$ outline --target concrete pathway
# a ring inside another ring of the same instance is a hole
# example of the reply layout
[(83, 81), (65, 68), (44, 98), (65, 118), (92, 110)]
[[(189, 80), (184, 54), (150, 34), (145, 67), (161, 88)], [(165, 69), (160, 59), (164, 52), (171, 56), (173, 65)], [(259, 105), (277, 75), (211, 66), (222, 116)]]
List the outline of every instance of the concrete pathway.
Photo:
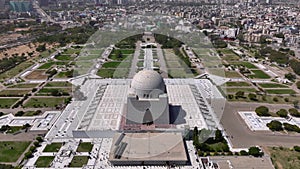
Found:
[(129, 79), (134, 78), (132, 77), (136, 74), (137, 68), (138, 56), (139, 58), (141, 48), (140, 43), (141, 45), (141, 41), (139, 41), (136, 43), (136, 47), (134, 55), (132, 61), (130, 71), (128, 77)]
[(163, 78), (168, 78), (168, 73), (166, 64), (162, 49), (161, 50), (161, 46), (159, 43), (157, 46), (157, 53), (159, 61), (160, 67), (160, 71)]

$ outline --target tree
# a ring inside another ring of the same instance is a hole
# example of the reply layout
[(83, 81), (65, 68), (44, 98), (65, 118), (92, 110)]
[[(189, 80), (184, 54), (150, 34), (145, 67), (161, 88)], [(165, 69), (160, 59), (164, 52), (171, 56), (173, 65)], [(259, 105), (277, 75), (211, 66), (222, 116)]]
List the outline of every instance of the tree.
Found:
[(258, 101), (257, 100), (256, 94), (250, 93), (249, 92), (248, 97), (249, 99), (254, 101)]
[(275, 37), (284, 39), (284, 34), (282, 33), (281, 33), (274, 34)]
[(45, 51), (46, 49), (46, 44), (41, 44), (43, 45), (39, 45), (36, 49), (36, 51), (41, 52)]
[(249, 153), (249, 155), (251, 155), (255, 157), (261, 157), (263, 154), (263, 152), (261, 152), (260, 148), (256, 147), (250, 147), (248, 151)]
[(287, 131), (296, 132), (300, 133), (300, 129), (297, 125), (293, 125), (288, 123), (283, 123), (284, 129)]
[(288, 114), (287, 110), (283, 109), (281, 109), (275, 113), (277, 114), (277, 115), (281, 117), (286, 118)]
[(10, 126), (8, 125), (4, 125), (0, 128), (0, 132), (4, 132), (10, 129)]
[(42, 113), (42, 111), (41, 110), (37, 110), (34, 114), (34, 115), (38, 115)]
[(36, 151), (36, 147), (35, 146), (31, 146), (29, 150), (32, 152), (35, 152)]
[(285, 78), (291, 81), (294, 81), (296, 79), (296, 75), (295, 75), (292, 73), (287, 73), (289, 74), (285, 74)]
[(267, 38), (269, 37), (265, 36), (261, 36), (260, 39), (260, 44), (266, 44), (267, 42)]
[(23, 111), (19, 111), (14, 115), (17, 116), (23, 116), (25, 112)]
[(243, 150), (241, 150), (240, 153), (240, 155), (245, 156), (249, 155), (247, 151)]
[(195, 146), (199, 144), (199, 140), (198, 131), (197, 125), (195, 128), (194, 126), (193, 137), (193, 143)]
[(54, 96), (61, 96), (62, 95), (60, 91), (58, 89), (54, 89), (51, 91), (51, 95)]
[(32, 157), (32, 152), (30, 151), (25, 153), (25, 158), (28, 159)]
[(228, 99), (232, 100), (234, 97), (232, 94), (228, 94), (227, 98), (228, 96)]
[(271, 122), (267, 124), (267, 128), (268, 126), (270, 130), (273, 131), (283, 131), (282, 123), (276, 120), (272, 120)]
[(300, 146), (295, 146), (293, 147), (295, 151), (300, 152)]
[(41, 137), (36, 137), (36, 140), (39, 142), (43, 142), (43, 138)]
[(35, 147), (39, 147), (40, 145), (41, 144), (37, 141), (33, 143)]
[(31, 125), (27, 123), (23, 125), (22, 128), (23, 129), (27, 129), (31, 127)]
[(273, 100), (274, 102), (278, 102), (280, 100), (276, 97), (274, 97)]
[(300, 81), (297, 81), (296, 84), (297, 88), (300, 89)]
[(296, 60), (297, 59), (293, 59), (289, 61), (290, 65), (294, 72), (298, 75), (300, 75), (300, 61)]
[(297, 109), (293, 108), (292, 108), (290, 109), (289, 110), (289, 114), (292, 116), (296, 117), (300, 117), (300, 114)]
[(244, 92), (242, 91), (238, 91), (236, 94), (236, 98), (244, 98)]
[(116, 54), (114, 54), (118, 57), (116, 58), (122, 58), (123, 55), (121, 51), (120, 50), (116, 50)]
[(269, 109), (267, 107), (263, 106), (260, 106), (256, 108), (255, 111), (256, 112), (258, 116), (271, 116), (269, 112)]
[(295, 100), (294, 102), (293, 100), (293, 104), (295, 108), (298, 108), (299, 106), (299, 100)]
[(221, 130), (217, 129), (215, 132), (215, 141), (218, 142), (222, 142), (224, 140)]
[(208, 144), (204, 143), (199, 143), (197, 147), (197, 149), (201, 150), (202, 151), (207, 152), (211, 151), (211, 150)]

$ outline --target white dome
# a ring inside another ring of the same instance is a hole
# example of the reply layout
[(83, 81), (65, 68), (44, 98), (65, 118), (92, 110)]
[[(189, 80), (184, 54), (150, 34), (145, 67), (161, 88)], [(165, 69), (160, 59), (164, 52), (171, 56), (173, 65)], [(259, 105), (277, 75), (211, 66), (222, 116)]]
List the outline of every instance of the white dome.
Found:
[(151, 70), (143, 70), (139, 72), (133, 77), (131, 84), (131, 87), (136, 94), (139, 95), (144, 94), (148, 94), (154, 91), (159, 90), (160, 92), (158, 93), (165, 93), (165, 89), (166, 89), (164, 81), (160, 74), (155, 71)]
[(139, 72), (133, 77), (133, 79), (131, 83), (131, 87), (138, 90), (150, 90), (159, 89), (164, 91), (165, 89), (165, 85), (163, 79), (160, 74), (155, 71), (151, 70), (143, 70)]

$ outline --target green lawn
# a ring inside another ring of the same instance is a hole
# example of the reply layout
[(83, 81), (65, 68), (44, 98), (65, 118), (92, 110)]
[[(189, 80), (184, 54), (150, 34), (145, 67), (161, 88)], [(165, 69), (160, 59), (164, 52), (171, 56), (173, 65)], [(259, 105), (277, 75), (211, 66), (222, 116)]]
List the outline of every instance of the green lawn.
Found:
[(48, 62), (44, 64), (39, 67), (38, 69), (48, 69), (54, 65), (66, 65), (66, 62)]
[(92, 150), (93, 146), (90, 142), (81, 142), (78, 147), (76, 151), (79, 152), (90, 152)]
[(70, 94), (72, 90), (72, 88), (43, 88), (36, 94), (46, 96), (51, 96), (53, 91), (59, 90), (57, 91), (64, 93), (64, 95), (70, 95)]
[(58, 152), (61, 147), (62, 147), (62, 143), (52, 143), (48, 145), (47, 145), (43, 151), (44, 152)]
[(40, 84), (37, 83), (21, 83), (19, 84), (14, 85), (12, 86), (7, 87), (9, 88), (33, 88), (37, 86), (38, 85)]
[(239, 91), (248, 92), (246, 93), (256, 92), (256, 89), (254, 88), (222, 88), (223, 91), (229, 93), (234, 93), (234, 94)]
[(168, 74), (170, 78), (193, 78), (198, 73), (194, 73), (190, 67), (178, 56), (175, 53), (173, 49), (163, 49), (164, 57), (166, 61), (167, 71), (168, 69)]
[(155, 67), (159, 67), (160, 66), (159, 62), (154, 62), (153, 65)]
[(113, 54), (117, 54), (115, 53), (119, 50), (119, 52), (120, 50), (122, 54), (132, 54), (136, 51), (134, 49), (118, 49), (116, 50), (115, 50), (111, 53)]
[(232, 61), (237, 61), (241, 58), (239, 56), (235, 55), (225, 55), (221, 57), (223, 59), (229, 62)]
[[(108, 58), (113, 59), (111, 60), (121, 61), (125, 59), (127, 57), (133, 54), (135, 50), (133, 49), (117, 49), (115, 50), (110, 54)], [(120, 51), (122, 53), (122, 57), (120, 57), (116, 56), (117, 51)]]
[(16, 162), (21, 155), (26, 149), (29, 146), (30, 142), (24, 142), (6, 141), (1, 141), (0, 144), (0, 162)]
[(101, 69), (99, 71), (98, 69), (97, 75), (103, 78), (124, 78), (128, 76), (131, 65), (131, 62), (133, 57), (132, 55), (128, 55), (122, 62), (119, 62), (115, 61), (109, 62), (104, 63)]
[(82, 167), (82, 166), (87, 164), (88, 162), (88, 158), (89, 160), (88, 156), (74, 156), (70, 164), (70, 167)]
[(216, 75), (216, 76), (225, 77), (225, 70), (222, 68), (212, 68), (214, 69), (209, 69), (207, 70), (209, 74)]
[(115, 61), (111, 62), (107, 62), (102, 65), (103, 68), (117, 68), (120, 64), (122, 62), (118, 62)]
[(68, 48), (68, 49), (63, 52), (62, 54), (70, 55), (76, 53), (80, 53), (81, 49)]
[[(55, 78), (70, 78), (70, 76), (73, 76), (73, 75), (70, 75), (70, 73), (69, 72), (60, 72), (55, 76)], [(69, 76), (69, 77), (68, 76)]]
[(225, 71), (225, 76), (228, 78), (241, 78), (241, 76), (238, 72), (234, 71)]
[(22, 115), (25, 116), (36, 116), (41, 114), (35, 111), (27, 111)]
[(265, 73), (261, 70), (250, 70), (255, 74), (253, 75), (249, 75), (248, 77), (253, 79), (257, 78), (258, 79), (267, 79), (272, 78), (270, 76)]
[(265, 91), (269, 94), (296, 94), (296, 92), (294, 90), (290, 89), (278, 89), (274, 90), (270, 89)]
[(114, 54), (112, 54), (109, 56), (109, 60), (110, 59), (117, 61), (123, 61), (123, 60), (127, 58), (125, 57), (131, 56), (133, 55), (127, 55), (123, 54), (122, 57), (118, 57)]
[(257, 67), (251, 63), (249, 62), (243, 62), (240, 64), (248, 68), (249, 69), (257, 69)]
[(99, 58), (100, 58), (100, 54), (98, 55), (90, 55), (84, 56), (86, 55), (80, 56), (78, 57), (78, 61), (82, 61), (93, 60)]
[(37, 160), (35, 164), (36, 167), (39, 168), (49, 168), (51, 164), (55, 157), (56, 156), (40, 156)]
[(289, 86), (281, 84), (275, 83), (259, 83), (259, 87), (260, 86), (263, 88), (289, 88)]
[[(52, 49), (49, 49), (51, 50), (48, 50), (41, 52), (39, 57), (42, 58), (44, 58), (50, 56), (50, 54), (54, 52), (56, 50)], [(49, 51), (50, 51), (50, 52), (49, 53)]]
[(54, 65), (55, 65), (55, 62), (50, 62), (46, 63), (40, 66), (38, 69), (48, 69)]
[(217, 50), (224, 54), (229, 55), (229, 54), (232, 55), (237, 55), (230, 49), (224, 48), (226, 49), (219, 49)]
[(72, 57), (69, 55), (59, 55), (54, 58), (61, 61), (69, 61), (74, 60), (74, 57)]
[(251, 86), (249, 83), (245, 82), (226, 82), (226, 84), (224, 86), (230, 87), (235, 86), (239, 87), (240, 86)]
[(268, 148), (272, 162), (275, 167), (275, 168), (282, 169), (299, 169), (300, 163), (300, 153), (293, 150), (288, 149), (290, 148), (275, 147), (273, 148)]
[(116, 78), (124, 78), (128, 77), (129, 71), (129, 69), (127, 68), (117, 68), (119, 69), (115, 69), (113, 77)]
[(25, 61), (27, 62), (23, 62), (15, 67), (5, 72), (0, 74), (0, 81), (2, 78), (2, 80), (4, 79), (13, 77), (17, 75), (23, 71), (24, 70), (28, 68), (34, 64), (34, 63), (30, 61)]
[(143, 61), (139, 61), (138, 63), (137, 61), (137, 66), (139, 67), (143, 67), (144, 62)]
[(56, 97), (42, 98), (38, 98), (34, 97), (36, 98), (32, 98), (23, 106), (26, 108), (36, 108), (51, 107), (55, 107), (59, 105), (60, 104), (64, 104), (65, 98), (61, 97)]
[(97, 73), (97, 75), (103, 78), (113, 78), (113, 77), (115, 70), (116, 69), (100, 69)]
[(173, 68), (168, 68), (168, 73), (170, 78), (193, 78), (195, 76), (192, 71), (191, 69), (185, 68), (187, 69), (182, 68), (172, 69)]
[(13, 104), (17, 102), (17, 100), (20, 100), (16, 98), (0, 98), (0, 108), (10, 108)]
[(47, 87), (72, 87), (72, 84), (68, 82), (49, 82), (44, 86)]
[[(300, 98), (296, 96), (290, 96), (288, 95), (283, 97), (279, 96), (265, 95), (257, 95), (257, 97), (258, 101), (250, 100), (247, 96), (247, 94), (244, 95), (247, 97), (243, 98), (237, 98), (239, 99), (234, 98), (230, 99), (227, 97), (229, 101), (234, 101), (255, 102), (265, 103), (274, 104), (293, 104), (293, 102), (297, 100), (300, 101)], [(279, 101), (274, 101), (274, 98), (277, 98), (278, 100)], [(236, 93), (232, 93), (230, 94), (234, 94)]]
[(227, 144), (220, 142), (218, 143), (212, 144), (208, 144), (210, 145), (208, 146), (216, 152), (226, 152), (224, 151), (228, 148)]
[(31, 91), (32, 90), (4, 90), (0, 92), (0, 96), (3, 97), (18, 97), (23, 96)]
[(144, 54), (141, 53), (138, 57), (138, 59), (144, 59)]
[(232, 65), (236, 65), (243, 66), (249, 69), (257, 69), (257, 67), (251, 63), (249, 62), (234, 62), (236, 63), (231, 63)]
[(22, 126), (10, 126), (10, 128), (7, 132), (7, 133), (12, 134), (13, 134), (21, 130), (22, 128)]
[(103, 50), (87, 50), (90, 54), (95, 55), (101, 56), (99, 55), (102, 54)]

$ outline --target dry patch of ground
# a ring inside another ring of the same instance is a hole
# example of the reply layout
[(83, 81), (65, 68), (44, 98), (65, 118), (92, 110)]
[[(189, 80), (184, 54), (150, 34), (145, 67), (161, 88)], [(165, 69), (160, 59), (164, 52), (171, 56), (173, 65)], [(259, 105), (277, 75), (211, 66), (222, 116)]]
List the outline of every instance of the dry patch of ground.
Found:
[(48, 77), (45, 73), (45, 70), (35, 70), (33, 71), (28, 75), (24, 78), (31, 80), (35, 80), (46, 79)]

